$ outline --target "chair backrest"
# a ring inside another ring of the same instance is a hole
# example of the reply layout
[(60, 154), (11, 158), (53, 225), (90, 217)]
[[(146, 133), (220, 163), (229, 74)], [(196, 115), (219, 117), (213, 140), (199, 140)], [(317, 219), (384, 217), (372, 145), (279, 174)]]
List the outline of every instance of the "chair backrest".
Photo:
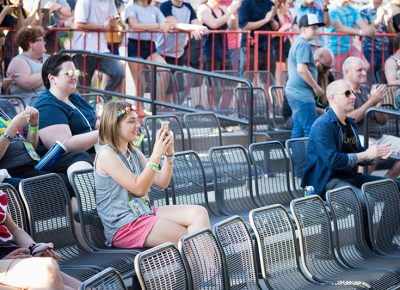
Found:
[(14, 222), (22, 229), (26, 232), (30, 232), (27, 220), (26, 210), (20, 195), (13, 186), (7, 183), (1, 183), (0, 186), (0, 191), (2, 191), (7, 194), (8, 198), (8, 210)]
[(285, 124), (284, 109), (284, 87), (282, 86), (277, 86), (273, 85), (268, 88), (268, 95), (270, 96), (271, 100), (271, 104), (270, 109), (272, 112), (271, 117), (274, 129), (275, 128), (280, 128)]
[(82, 290), (88, 290), (92, 289), (101, 290), (123, 290), (127, 289), (121, 276), (115, 268), (109, 267), (105, 269), (86, 280), (82, 282), (79, 289)]
[(196, 151), (199, 155), (202, 161), (207, 160), (207, 156), (209, 148), (215, 146), (222, 146), (222, 136), (220, 123), (218, 119), (215, 114), (211, 113), (188, 113), (184, 115), (184, 123), (187, 129), (187, 134), (189, 142), (189, 149)]
[(252, 165), (256, 191), (256, 195), (261, 201), (261, 205), (271, 205), (277, 203), (288, 205), (295, 196), (291, 195), (289, 180), (289, 161), (285, 150), (282, 144), (277, 141), (254, 143), (249, 146), (249, 154)]
[(175, 154), (174, 167), (171, 186), (173, 203), (176, 204), (195, 204), (204, 206), (208, 211), (210, 215), (216, 215), (214, 211), (210, 208), (207, 192), (207, 186), (204, 168), (198, 154), (194, 151), (188, 151), (180, 152)]
[(300, 286), (306, 286), (310, 284), (306, 279), (301, 272), (298, 258), (298, 254), (296, 244), (296, 236), (293, 225), (285, 208), (281, 205), (272, 205), (266, 207), (255, 209), (250, 212), (250, 223), (254, 231), (258, 247), (260, 259), (262, 276), (270, 289), (299, 289)]
[(147, 137), (148, 135), (149, 141), (149, 147), (150, 145), (149, 151), (151, 155), (155, 142), (156, 134), (160, 130), (161, 122), (169, 121), (169, 129), (173, 132), (174, 136), (174, 141), (175, 151), (179, 152), (185, 150), (185, 141), (183, 128), (180, 119), (175, 115), (157, 115), (155, 116), (146, 116), (144, 119), (144, 125), (146, 132)]
[(207, 110), (211, 108), (210, 106), (209, 83), (208, 78), (198, 74), (191, 73), (180, 71), (174, 71), (174, 77), (178, 92), (178, 96), (179, 104), (184, 104), (190, 107), (195, 108), (199, 108)]
[(362, 191), (365, 197), (367, 210), (370, 239), (374, 250), (381, 254), (389, 254), (392, 252), (399, 252), (400, 242), (400, 195), (399, 190), (395, 182), (389, 179), (385, 180), (365, 183), (362, 187)]
[(135, 258), (135, 270), (139, 280), (142, 290), (154, 290), (163, 289), (167, 290), (184, 289), (192, 289), (189, 273), (177, 248), (171, 243), (165, 243), (163, 244), (140, 253)]
[(307, 151), (308, 137), (302, 138), (296, 138), (290, 139), (285, 142), (285, 146), (288, 154), (290, 163), (291, 179), (291, 190), (294, 196), (298, 197), (303, 196), (304, 189), (301, 186), (301, 179), (305, 170), (307, 162)]
[(210, 229), (206, 229), (181, 237), (178, 246), (179, 250), (182, 255), (183, 259), (187, 266), (192, 277), (193, 287), (195, 289), (223, 290), (228, 289), (229, 282), (226, 269), (225, 258), (223, 252), (212, 233)]
[(80, 217), (80, 223), (84, 238), (88, 244), (95, 248), (106, 248), (103, 224), (97, 212), (96, 200), (95, 185), (93, 169), (86, 169), (84, 170), (72, 172), (73, 187), (76, 194)]
[(253, 195), (252, 186), (252, 182), (250, 162), (245, 148), (240, 145), (230, 145), (226, 146), (212, 147), (209, 151), (209, 157), (213, 169), (214, 179), (214, 189), (216, 204), (219, 211), (223, 214), (240, 214), (246, 212), (258, 206), (257, 202)]
[(370, 249), (369, 249), (365, 240), (364, 231), (364, 222), (362, 218), (362, 211), (361, 204), (356, 194), (352, 188), (348, 186), (332, 190), (331, 190), (326, 193), (327, 199), (333, 219), (333, 224), (335, 244), (338, 250), (337, 252), (342, 261), (346, 263), (350, 267), (362, 263), (364, 257), (372, 254)]
[[(258, 129), (267, 130), (269, 129), (269, 105), (267, 101), (267, 96), (265, 90), (259, 87), (255, 87), (253, 90), (253, 121), (255, 126), (256, 124)], [(250, 107), (249, 99), (249, 95), (250, 89), (246, 87), (239, 87), (234, 89), (234, 95), (236, 100), (238, 112), (238, 117), (244, 119), (249, 120), (249, 105)]]
[(213, 231), (225, 254), (228, 272), (230, 279), (230, 285), (231, 289), (261, 289), (258, 280), (258, 272), (257, 272), (255, 255), (253, 242), (244, 221), (238, 216), (234, 216), (218, 223), (213, 227)]
[(313, 275), (322, 281), (326, 280), (326, 278), (344, 271), (336, 258), (333, 249), (333, 242), (330, 217), (322, 200), (318, 195), (312, 195), (314, 196), (296, 199), (291, 202), (291, 210), (298, 229), (301, 255), (304, 267)]
[(45, 242), (52, 241), (56, 250), (61, 256), (61, 262), (79, 256), (82, 250), (81, 246), (77, 243), (73, 224), (72, 213), (69, 194), (63, 181), (57, 174), (48, 174), (21, 180), (20, 191), (27, 210), (29, 224), (32, 238), (37, 242)]
[(20, 97), (16, 95), (0, 95), (0, 98), (7, 101), (9, 105), (8, 107), (7, 104), (3, 105), (2, 103), (2, 109), (5, 106), (7, 106), (6, 111), (7, 109), (6, 113), (12, 118), (17, 114), (25, 110), (26, 106), (26, 105), (23, 99)]

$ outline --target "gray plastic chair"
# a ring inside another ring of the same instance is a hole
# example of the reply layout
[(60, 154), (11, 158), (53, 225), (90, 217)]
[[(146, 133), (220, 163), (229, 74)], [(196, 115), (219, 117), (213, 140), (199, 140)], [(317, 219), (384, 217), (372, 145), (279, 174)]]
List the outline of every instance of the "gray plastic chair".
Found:
[(1, 183), (0, 186), (0, 191), (2, 191), (6, 193), (8, 197), (8, 210), (14, 222), (22, 229), (26, 232), (28, 233), (30, 232), (27, 220), (26, 210), (20, 195), (13, 186), (7, 183)]
[(290, 139), (286, 141), (285, 145), (289, 158), (290, 162), (291, 180), (291, 190), (293, 195), (299, 197), (304, 196), (304, 190), (301, 186), (301, 179), (303, 175), (304, 171), (306, 167), (307, 157), (307, 151), (308, 137), (302, 138), (296, 138)]

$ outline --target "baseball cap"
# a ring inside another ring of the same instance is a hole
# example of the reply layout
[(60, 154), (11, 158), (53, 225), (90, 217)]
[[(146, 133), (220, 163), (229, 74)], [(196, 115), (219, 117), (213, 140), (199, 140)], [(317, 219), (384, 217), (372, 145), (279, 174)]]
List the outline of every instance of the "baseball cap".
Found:
[(319, 20), (316, 14), (306, 14), (301, 17), (299, 21), (299, 27), (306, 27), (310, 26), (317, 25), (318, 27), (325, 26), (325, 23), (321, 22), (319, 22)]

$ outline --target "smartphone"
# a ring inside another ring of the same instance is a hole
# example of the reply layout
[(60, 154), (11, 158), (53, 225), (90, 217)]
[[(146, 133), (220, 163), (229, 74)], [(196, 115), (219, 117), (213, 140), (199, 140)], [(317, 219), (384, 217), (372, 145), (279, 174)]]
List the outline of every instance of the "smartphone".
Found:
[(169, 129), (169, 121), (162, 121), (161, 124), (161, 129), (163, 129), (167, 130), (168, 133)]
[(44, 245), (41, 245), (36, 248), (32, 251), (31, 255), (34, 256), (38, 255), (46, 251), (50, 250), (54, 249), (53, 248), (46, 244), (42, 244)]

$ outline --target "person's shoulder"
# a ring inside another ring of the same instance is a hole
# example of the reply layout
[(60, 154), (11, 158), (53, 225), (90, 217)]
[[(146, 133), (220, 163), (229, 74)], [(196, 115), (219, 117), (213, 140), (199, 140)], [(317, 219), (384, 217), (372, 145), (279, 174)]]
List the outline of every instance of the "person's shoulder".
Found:
[(160, 8), (161, 10), (164, 9), (172, 8), (173, 4), (172, 6), (172, 1), (168, 0), (169, 1), (166, 1), (162, 3), (161, 2)]
[(33, 108), (34, 107), (38, 109), (41, 109), (49, 107), (57, 107), (63, 109), (62, 106), (58, 103), (60, 103), (60, 101), (51, 95), (51, 93), (47, 90), (39, 94), (37, 98), (33, 104)]
[(187, 2), (183, 2), (183, 6), (181, 7), (185, 7), (191, 10), (193, 9), (192, 5), (191, 4)]

